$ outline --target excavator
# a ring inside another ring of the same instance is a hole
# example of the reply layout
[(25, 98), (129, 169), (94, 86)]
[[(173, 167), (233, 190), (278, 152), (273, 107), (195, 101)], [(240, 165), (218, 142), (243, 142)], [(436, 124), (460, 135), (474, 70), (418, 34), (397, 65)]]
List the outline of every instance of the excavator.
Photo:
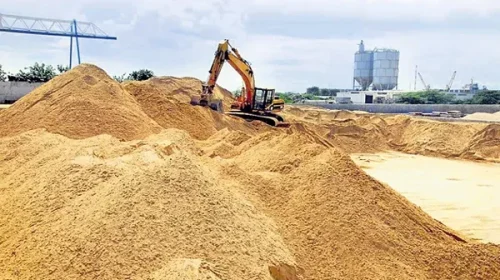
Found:
[(249, 62), (242, 58), (237, 49), (231, 46), (227, 38), (218, 45), (213, 62), (209, 71), (209, 76), (206, 83), (202, 84), (202, 90), (201, 95), (191, 99), (191, 104), (207, 107), (219, 112), (223, 112), (222, 100), (214, 100), (213, 93), (218, 78), (226, 60), (242, 78), (244, 86), (240, 96), (231, 104), (231, 109), (227, 114), (245, 119), (249, 121), (256, 120), (264, 122), (271, 126), (280, 127), (288, 127), (289, 123), (285, 122), (282, 116), (275, 113), (281, 111), (284, 107), (284, 101), (275, 96), (275, 89), (261, 88), (255, 87), (254, 73)]

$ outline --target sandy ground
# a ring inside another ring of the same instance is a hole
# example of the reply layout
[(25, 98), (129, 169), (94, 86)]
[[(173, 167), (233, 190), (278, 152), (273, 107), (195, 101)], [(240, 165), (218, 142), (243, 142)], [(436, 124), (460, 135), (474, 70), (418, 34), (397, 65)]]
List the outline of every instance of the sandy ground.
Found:
[(353, 160), (366, 172), (373, 177), (389, 185), (432, 216), (443, 223), (468, 237), (486, 242), (500, 244), (500, 183), (500, 164), (488, 163), (481, 163), (452, 160), (400, 153), (391, 152), (389, 153), (365, 154), (356, 154), (352, 155)]

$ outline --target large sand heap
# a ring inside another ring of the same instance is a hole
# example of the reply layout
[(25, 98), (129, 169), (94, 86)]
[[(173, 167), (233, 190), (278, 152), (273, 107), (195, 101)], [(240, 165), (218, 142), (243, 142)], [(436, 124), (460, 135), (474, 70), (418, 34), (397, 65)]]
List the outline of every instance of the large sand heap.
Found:
[(109, 134), (121, 139), (129, 140), (142, 138), (160, 131), (161, 127), (144, 113), (135, 99), (101, 69), (92, 65), (82, 64), (70, 71), (53, 79), (22, 98), (7, 110), (0, 111), (0, 136), (12, 135), (38, 128), (44, 128), (53, 133), (61, 134), (73, 138), (84, 138), (104, 134)]
[[(165, 128), (181, 128), (197, 139), (206, 139), (219, 130), (226, 127), (251, 133), (256, 127), (267, 128), (255, 122), (251, 124), (243, 120), (220, 114), (214, 111), (199, 107), (190, 105), (191, 97), (201, 93), (201, 81), (190, 78), (161, 77), (141, 82), (129, 82), (124, 85), (125, 89), (133, 96), (134, 96), (144, 112), (152, 119)], [(233, 99), (230, 93), (223, 89), (217, 86), (214, 92), (215, 98), (222, 98), (225, 109), (228, 110)]]
[[(477, 278), (484, 279), (500, 277), (500, 247), (491, 245), (477, 245), (469, 243), (457, 234), (429, 216), (394, 191), (369, 177), (350, 160), (348, 155), (324, 143), (324, 139), (312, 139), (310, 134), (298, 132), (304, 128), (294, 126), (292, 134), (268, 132), (252, 138), (235, 146), (227, 160), (223, 160), (218, 170), (227, 185), (238, 188), (278, 222), (285, 240), (296, 257), (298, 264), (304, 268), (307, 279), (436, 279)], [(235, 132), (222, 132), (213, 136), (212, 142), (204, 142), (208, 145), (233, 141)]]
[(124, 143), (105, 135), (78, 141), (51, 134), (36, 131), (10, 138), (0, 140), (2, 182), (0, 186), (0, 279), (7, 279), (16, 275), (24, 279), (34, 277), (41, 279), (118, 279), (144, 277), (163, 269), (173, 260), (179, 258), (203, 259), (213, 263), (222, 279), (270, 279), (269, 268), (283, 263), (294, 267), (294, 260), (272, 220), (257, 209), (243, 196), (220, 182), (210, 169), (201, 163), (194, 143), (186, 133), (178, 130), (168, 130), (144, 140)]
[[(289, 129), (274, 129), (215, 114), (208, 109), (196, 107), (197, 114), (186, 106), (190, 92), (180, 93), (165, 87), (161, 91), (150, 81), (123, 86), (134, 102), (126, 103), (146, 116), (146, 120), (171, 128), (150, 136), (126, 142), (111, 136), (111, 131), (103, 131), (101, 135), (81, 140), (32, 129), (45, 126), (20, 123), (19, 129), (0, 140), (0, 279), (212, 279), (216, 280), (243, 279), (295, 280), (302, 279), (450, 279), (500, 279), (500, 246), (474, 243), (435, 220), (397, 193), (367, 175), (354, 164), (345, 152), (358, 149), (414, 148), (406, 142), (414, 135), (422, 145), (446, 145), (444, 141), (431, 138), (438, 130), (406, 117), (382, 117), (344, 113), (328, 116), (328, 112), (304, 112), (294, 108), (295, 113), (285, 113), (294, 122)], [(483, 126), (464, 130), (463, 135), (471, 138), (468, 148), (495, 157), (499, 127)], [(20, 104), (0, 113), (0, 122), (5, 118), (28, 119), (27, 113), (19, 108), (30, 107), (31, 93)], [(62, 80), (85, 68), (80, 67), (58, 77)], [(92, 104), (100, 96), (83, 92)], [(55, 101), (46, 111), (62, 110)], [(46, 87), (51, 96), (58, 96), (58, 90)], [(177, 114), (184, 122), (163, 117), (162, 112), (171, 118)], [(57, 125), (63, 128), (71, 124), (63, 119)], [(200, 120), (209, 132), (203, 135), (200, 125)], [(111, 80), (110, 88), (122, 88)], [(108, 126), (112, 131), (119, 122)], [(299, 114), (310, 115), (307, 121)], [(438, 155), (447, 149), (438, 148)], [(84, 113), (87, 107), (77, 107)]]
[(288, 106), (283, 114), (288, 120), (301, 123), (325, 137), (338, 147), (349, 153), (366, 152), (373, 152), (387, 150), (395, 150), (410, 153), (455, 158), (460, 158), (500, 162), (500, 126), (496, 124), (461, 122), (444, 122), (431, 120), (417, 119), (407, 116), (399, 115), (395, 116), (367, 114), (357, 114), (350, 112), (319, 110), (307, 107), (303, 108)]

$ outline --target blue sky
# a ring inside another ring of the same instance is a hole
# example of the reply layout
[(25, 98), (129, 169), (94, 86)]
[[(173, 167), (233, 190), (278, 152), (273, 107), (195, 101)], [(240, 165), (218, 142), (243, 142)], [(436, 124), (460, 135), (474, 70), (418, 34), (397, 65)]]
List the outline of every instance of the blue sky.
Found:
[[(472, 79), (491, 88), (500, 88), (500, 53), (496, 48), (500, 43), (500, 1), (488, 0), (465, 1), (437, 0), (290, 0), (286, 1), (268, 0), (147, 0), (143, 1), (121, 0), (75, 0), (68, 2), (61, 0), (45, 0), (43, 7), (35, 0), (0, 0), (0, 13), (40, 17), (77, 20), (94, 22), (110, 35), (118, 36), (118, 41), (81, 40), (82, 60), (99, 66), (113, 76), (141, 68), (151, 68), (157, 75), (188, 76), (205, 80), (218, 42), (227, 37), (253, 65), (257, 86), (275, 88), (280, 91), (303, 91), (310, 86), (348, 88), (352, 85), (354, 53), (360, 40), (364, 40), (367, 48), (382, 47), (395, 48), (401, 52), (400, 59), (399, 88), (407, 90), (414, 81), (414, 68), (417, 63), (427, 83), (434, 87), (445, 87), (455, 69), (458, 73), (453, 88), (461, 87)], [(37, 61), (55, 65), (68, 63), (69, 39), (4, 33), (0, 33), (0, 62), (6, 70), (14, 72)], [(218, 83), (232, 91), (241, 86), (240, 77), (226, 64)], [(423, 88), (418, 80), (417, 87)]]

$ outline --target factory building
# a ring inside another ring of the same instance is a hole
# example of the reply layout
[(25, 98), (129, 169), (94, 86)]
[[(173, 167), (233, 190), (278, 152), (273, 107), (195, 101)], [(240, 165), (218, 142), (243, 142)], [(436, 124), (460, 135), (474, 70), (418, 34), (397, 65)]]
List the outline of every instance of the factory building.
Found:
[(393, 90), (389, 91), (356, 91), (338, 92), (336, 98), (336, 103), (343, 104), (369, 104), (376, 103), (380, 104), (385, 103), (395, 103), (396, 98), (404, 91), (396, 91)]
[(337, 103), (352, 103), (356, 104), (385, 103), (393, 103), (395, 99), (402, 92), (395, 90), (398, 86), (399, 64), (400, 52), (393, 49), (382, 49), (376, 48), (372, 50), (366, 50), (363, 40), (359, 45), (359, 49), (354, 56), (354, 66), (353, 91), (339, 92), (336, 99)]

